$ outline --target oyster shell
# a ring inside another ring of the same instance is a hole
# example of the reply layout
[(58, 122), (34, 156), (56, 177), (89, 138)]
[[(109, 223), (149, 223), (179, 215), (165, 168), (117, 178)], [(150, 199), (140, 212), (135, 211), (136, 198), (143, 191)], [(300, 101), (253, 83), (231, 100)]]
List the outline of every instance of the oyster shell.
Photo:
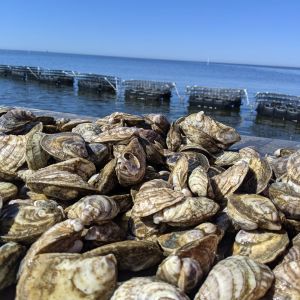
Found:
[(136, 127), (116, 127), (118, 128), (114, 128), (104, 131), (97, 136), (93, 138), (92, 138), (91, 142), (98, 143), (113, 143), (124, 142), (126, 143), (129, 139), (135, 135), (138, 135), (139, 129)]
[(145, 121), (151, 125), (152, 130), (153, 130), (162, 135), (166, 135), (167, 134), (170, 127), (170, 124), (167, 118), (162, 114), (145, 114), (144, 117)]
[(240, 160), (232, 166), (222, 173), (211, 178), (211, 186), (216, 199), (222, 201), (227, 197), (232, 194), (239, 188), (247, 174), (249, 167), (248, 163), (244, 160)]
[(163, 188), (142, 189), (137, 193), (135, 198), (134, 203), (132, 210), (132, 215), (138, 217), (145, 217), (153, 214), (165, 208), (173, 205), (183, 200), (185, 196), (180, 192), (175, 191), (169, 188), (161, 187)]
[(94, 163), (97, 167), (103, 167), (104, 164), (107, 163), (108, 160), (110, 156), (109, 149), (106, 145), (99, 143), (93, 143), (86, 145), (86, 146), (88, 153), (88, 159)]
[(86, 119), (72, 119), (67, 122), (63, 124), (60, 125), (62, 126), (58, 126), (58, 129), (62, 132), (68, 132), (70, 131), (77, 126), (81, 124), (84, 124), (91, 123), (91, 121)]
[(207, 194), (208, 187), (209, 183), (209, 180), (207, 174), (203, 168), (202, 166), (199, 166), (194, 169), (189, 177), (188, 181), (188, 185), (191, 191), (195, 194), (200, 197), (203, 196), (205, 197)]
[(71, 206), (67, 208), (67, 214), (69, 219), (80, 219), (84, 225), (97, 224), (102, 224), (107, 222), (111, 220), (116, 217), (119, 212), (119, 208), (117, 204), (114, 200), (109, 197), (100, 195), (93, 195), (87, 196), (82, 198)]
[(168, 224), (172, 226), (178, 226), (182, 227), (189, 226), (194, 226), (199, 224), (207, 220), (211, 217), (216, 214), (219, 209), (219, 205), (212, 200), (205, 197), (187, 197), (186, 199), (171, 206), (163, 209), (153, 215), (153, 220), (156, 225), (162, 222)]
[(111, 253), (105, 256), (85, 258), (78, 254), (54, 254), (42, 254), (38, 255), (26, 271), (22, 273), (17, 286), (16, 300), (22, 300), (59, 299), (62, 297), (73, 300), (86, 299), (96, 300), (98, 299), (109, 300), (116, 286), (117, 271), (116, 266), (116, 259)]
[(143, 178), (145, 174), (146, 166), (146, 155), (142, 147), (137, 138), (133, 138), (123, 151), (120, 157), (117, 158), (116, 170), (116, 174), (119, 182), (122, 186), (128, 186), (136, 184), (140, 182)]
[(286, 262), (300, 260), (300, 233), (296, 235), (292, 241), (292, 245), (293, 245), (289, 250), (287, 254), (285, 256), (283, 262)]
[(169, 149), (172, 151), (177, 151), (179, 148), (182, 142), (182, 138), (181, 136), (180, 129), (179, 125), (173, 122), (171, 125), (167, 135), (166, 141), (168, 149)]
[(187, 183), (189, 167), (189, 163), (187, 158), (184, 155), (178, 159), (169, 177), (169, 183), (173, 186), (174, 190), (178, 191), (182, 191), (183, 189), (187, 187)]
[(287, 233), (284, 231), (275, 232), (258, 230), (252, 231), (248, 231), (240, 230), (235, 238), (235, 242), (233, 248), (233, 255), (242, 255), (247, 256), (251, 258), (260, 263), (266, 264), (272, 262), (285, 251), (289, 243), (289, 239)]
[(244, 256), (231, 256), (221, 261), (216, 265), (215, 265), (202, 285), (194, 299), (196, 300), (205, 299), (220, 299), (229, 300), (234, 299), (255, 300), (261, 299), (266, 293), (271, 286), (274, 279), (274, 275), (268, 267)]
[(259, 195), (253, 194), (244, 194), (242, 195), (232, 195), (228, 196), (228, 205), (227, 205), (229, 217), (244, 230), (254, 230), (258, 228), (273, 230), (281, 230), (281, 222), (280, 217), (276, 208), (272, 202), (267, 198)]
[(29, 244), (33, 242), (44, 232), (55, 224), (61, 221), (64, 217), (63, 210), (55, 201), (49, 200), (26, 201), (22, 200), (5, 206), (2, 210), (0, 216), (0, 239), (3, 241), (10, 241), (21, 242)]
[(300, 287), (299, 283), (300, 273), (300, 260), (295, 260), (291, 261), (280, 263), (273, 271), (275, 276), (275, 282), (273, 299), (278, 300), (295, 300), (300, 299)]
[(274, 173), (276, 178), (279, 178), (287, 172), (287, 164), (289, 157), (290, 156), (277, 157), (271, 156), (267, 156), (266, 159), (271, 167)]
[(187, 257), (182, 258), (175, 255), (171, 255), (165, 259), (159, 266), (156, 275), (157, 278), (161, 280), (169, 283), (177, 287), (184, 292), (188, 292), (197, 286), (200, 281), (203, 274), (200, 264), (195, 259)]
[(83, 254), (83, 257), (92, 257), (106, 255), (110, 253), (114, 254), (118, 262), (119, 271), (120, 270), (140, 271), (159, 264), (163, 260), (163, 255), (160, 249), (156, 243), (149, 241), (139, 241), (127, 240), (125, 241), (117, 242), (102, 246), (94, 249)]
[(177, 288), (170, 284), (156, 279), (151, 277), (136, 277), (124, 282), (117, 288), (112, 297), (111, 300), (122, 300), (124, 299), (129, 300), (133, 300), (137, 299), (142, 300), (155, 300), (159, 299), (178, 300), (189, 300), (189, 297)]
[(83, 124), (79, 124), (71, 130), (73, 131), (71, 132), (81, 135), (84, 140), (89, 143), (91, 143), (93, 139), (99, 135), (102, 132), (101, 127), (101, 126), (95, 123), (81, 123)]
[(14, 198), (17, 196), (18, 190), (17, 186), (12, 183), (8, 182), (0, 182), (0, 197), (1, 197), (3, 202), (5, 202)]
[(231, 151), (225, 151), (218, 154), (215, 157), (214, 164), (218, 166), (224, 167), (225, 166), (230, 166), (234, 164), (241, 159), (241, 157), (240, 153)]
[(79, 157), (84, 158), (88, 158), (88, 153), (86, 148), (84, 139), (79, 135), (74, 133), (68, 132), (52, 134), (47, 134), (43, 135), (40, 141), (40, 144), (45, 151), (56, 159), (62, 161), (73, 158)]
[(15, 283), (16, 279), (16, 275), (19, 265), (20, 262), (22, 258), (25, 253), (25, 247), (18, 244), (14, 242), (8, 242), (0, 247), (0, 290), (1, 290)]

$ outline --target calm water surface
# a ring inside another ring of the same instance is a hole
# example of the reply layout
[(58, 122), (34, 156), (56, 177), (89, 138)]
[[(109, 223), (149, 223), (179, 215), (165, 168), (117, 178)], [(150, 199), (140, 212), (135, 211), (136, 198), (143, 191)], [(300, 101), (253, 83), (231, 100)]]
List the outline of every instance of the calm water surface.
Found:
[(124, 101), (121, 90), (117, 97), (101, 99), (98, 95), (84, 94), (79, 94), (73, 88), (67, 87), (58, 88), (31, 82), (24, 82), (0, 77), (0, 105), (21, 106), (102, 117), (115, 111), (122, 111), (139, 114), (158, 112), (166, 114), (170, 119), (174, 119), (185, 114), (199, 110), (198, 108), (189, 108), (188, 99), (184, 94), (186, 85), (198, 85), (212, 87), (246, 88), (249, 95), (249, 102), (244, 101), (239, 112), (229, 111), (206, 110), (206, 112), (221, 121), (235, 127), (241, 134), (295, 140), (300, 141), (300, 125), (292, 122), (273, 120), (256, 117), (254, 97), (255, 93), (261, 91), (277, 92), (295, 95), (300, 95), (300, 69), (292, 68), (270, 67), (246, 65), (174, 61), (125, 58), (83, 55), (0, 50), (0, 64), (38, 66), (53, 69), (60, 69), (94, 73), (117, 76), (123, 79), (138, 79), (170, 81), (176, 83), (179, 93), (183, 98), (179, 98), (174, 90), (170, 103), (165, 103), (137, 101)]

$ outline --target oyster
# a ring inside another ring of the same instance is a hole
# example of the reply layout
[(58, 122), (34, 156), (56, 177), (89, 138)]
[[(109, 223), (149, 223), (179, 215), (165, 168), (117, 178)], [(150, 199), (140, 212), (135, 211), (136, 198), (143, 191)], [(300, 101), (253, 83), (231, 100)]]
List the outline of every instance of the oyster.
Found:
[(8, 242), (0, 247), (0, 290), (1, 290), (15, 283), (16, 279), (16, 275), (19, 265), (20, 262), (22, 258), (25, 253), (25, 247), (18, 244), (14, 242)]
[(5, 202), (14, 198), (17, 196), (18, 190), (17, 186), (12, 183), (8, 182), (0, 182), (0, 197), (2, 198), (3, 202)]
[(189, 177), (188, 181), (188, 185), (191, 191), (195, 194), (200, 197), (203, 196), (205, 197), (207, 194), (208, 187), (209, 183), (209, 180), (207, 174), (203, 168), (202, 166), (199, 166), (194, 169)]
[(184, 155), (178, 159), (169, 177), (169, 183), (173, 186), (174, 190), (178, 191), (182, 191), (183, 189), (187, 187), (187, 183), (189, 167), (189, 163), (187, 158)]
[(300, 299), (300, 287), (299, 283), (300, 273), (300, 260), (291, 260), (293, 261), (284, 262), (280, 264), (273, 270), (275, 277), (275, 282), (273, 299), (278, 300), (296, 300)]
[(177, 151), (179, 148), (182, 142), (182, 139), (180, 131), (179, 125), (173, 122), (170, 127), (169, 131), (167, 135), (166, 141), (168, 149), (169, 149), (172, 151)]
[(232, 166), (222, 173), (211, 178), (211, 186), (214, 194), (217, 200), (223, 201), (227, 197), (235, 192), (239, 188), (247, 174), (249, 167), (248, 163), (244, 160), (240, 160)]
[(235, 242), (233, 248), (233, 255), (242, 255), (247, 256), (251, 258), (260, 263), (266, 264), (272, 262), (285, 251), (289, 243), (289, 239), (287, 233), (283, 231), (274, 232), (257, 230), (253, 231), (248, 231), (240, 230), (235, 238)]
[(106, 255), (110, 253), (114, 254), (118, 262), (119, 271), (120, 270), (140, 271), (159, 264), (163, 260), (163, 255), (160, 249), (156, 243), (149, 241), (139, 241), (127, 240), (125, 241), (117, 242), (102, 246), (94, 249), (83, 254), (83, 257), (92, 257)]
[(281, 222), (279, 214), (274, 205), (268, 198), (259, 195), (253, 194), (244, 194), (242, 195), (232, 195), (228, 196), (228, 214), (231, 219), (244, 230), (254, 230), (260, 228), (271, 230), (281, 230)]
[(55, 253), (53, 254), (40, 254), (35, 259), (22, 274), (17, 285), (17, 289), (16, 300), (23, 300), (58, 299), (62, 297), (73, 300), (86, 299), (96, 300), (98, 299), (109, 300), (116, 286), (117, 272), (115, 257), (111, 254), (105, 256), (101, 256), (86, 258), (79, 254), (61, 254)]
[(104, 164), (107, 163), (108, 160), (110, 156), (109, 149), (106, 145), (99, 143), (93, 143), (86, 145), (86, 146), (88, 153), (88, 159), (94, 163), (97, 167), (103, 167)]
[(91, 121), (86, 119), (72, 119), (67, 122), (63, 124), (60, 124), (62, 125), (57, 127), (59, 127), (58, 129), (62, 132), (68, 132), (70, 131), (77, 126), (81, 124), (87, 124), (91, 123)]
[(287, 254), (285, 256), (283, 262), (286, 262), (300, 260), (300, 233), (296, 235), (292, 241), (292, 245), (293, 245), (289, 250)]
[(84, 158), (88, 157), (87, 149), (86, 148), (84, 139), (79, 135), (74, 133), (68, 132), (64, 132), (66, 133), (48, 134), (43, 135), (40, 141), (40, 144), (45, 151), (56, 159), (62, 161), (73, 158), (79, 157)]
[(146, 166), (146, 155), (142, 147), (137, 138), (131, 139), (131, 141), (122, 152), (121, 156), (117, 158), (116, 170), (116, 174), (119, 182), (122, 186), (128, 186), (136, 184), (140, 182), (143, 178), (145, 174)]
[(194, 300), (207, 299), (220, 299), (229, 300), (234, 299), (255, 300), (261, 299), (266, 293), (271, 286), (274, 279), (274, 275), (268, 267), (244, 256), (231, 256), (221, 261), (216, 265), (215, 265), (211, 271), (195, 297)]
[(144, 117), (145, 121), (151, 125), (152, 130), (153, 130), (162, 135), (166, 135), (167, 134), (170, 127), (170, 124), (167, 118), (162, 114), (145, 114)]
[(103, 132), (99, 134), (96, 137), (92, 138), (91, 142), (98, 143), (113, 143), (124, 142), (126, 143), (129, 139), (135, 135), (138, 135), (139, 129), (136, 127), (119, 127), (111, 129), (110, 129)]
[(145, 189), (141, 189), (136, 195), (133, 206), (132, 211), (132, 215), (138, 217), (145, 217), (153, 214), (165, 208), (173, 205), (183, 200), (185, 196), (180, 192), (175, 191), (169, 188), (162, 187), (162, 188)]
[(3, 241), (10, 241), (21, 242), (29, 244), (35, 241), (41, 234), (64, 218), (63, 210), (55, 201), (49, 200), (26, 201), (22, 200), (5, 206), (2, 210), (0, 216), (0, 239)]
[(84, 225), (97, 224), (102, 224), (107, 222), (111, 220), (116, 217), (119, 212), (119, 208), (116, 202), (112, 199), (106, 196), (98, 195), (87, 196), (82, 198), (71, 206), (67, 208), (67, 214), (69, 219), (80, 219)]
[(277, 157), (271, 156), (267, 156), (266, 159), (271, 167), (274, 173), (276, 178), (279, 178), (287, 172), (287, 164), (289, 157), (290, 156)]
[(100, 173), (94, 175), (89, 179), (88, 183), (89, 185), (94, 187), (98, 192), (102, 194), (106, 194), (112, 191), (116, 186), (118, 182), (115, 170), (116, 162), (118, 161), (115, 159), (113, 159), (109, 162), (108, 162), (100, 172)]
[(293, 219), (300, 220), (300, 193), (296, 192), (288, 183), (280, 182), (275, 182), (270, 186), (269, 190), (269, 194), (270, 198), (277, 208), (284, 213), (287, 218), (291, 218)]
[(194, 226), (199, 224), (207, 220), (211, 217), (216, 214), (219, 209), (219, 205), (212, 200), (205, 197), (187, 197), (186, 199), (173, 205), (174, 206), (167, 207), (157, 212), (153, 216), (153, 220), (156, 225), (162, 222), (172, 226), (178, 226), (182, 227), (189, 226)]
[(225, 166), (230, 166), (234, 164), (241, 159), (241, 157), (240, 153), (231, 151), (225, 151), (218, 154), (215, 157), (214, 164), (218, 166), (224, 167)]
[(89, 143), (91, 143), (93, 139), (99, 135), (102, 132), (101, 127), (101, 126), (95, 123), (83, 123), (79, 124), (71, 130), (73, 131), (71, 132), (81, 135), (84, 140)]
[(17, 135), (2, 135), (0, 138), (0, 177), (6, 180), (14, 179), (16, 176), (16, 171), (25, 163), (26, 159), (26, 141), (27, 137), (24, 135), (15, 136)]
[(112, 297), (111, 300), (122, 300), (124, 299), (129, 300), (133, 300), (137, 299), (142, 300), (156, 300), (160, 299), (177, 300), (189, 300), (189, 297), (177, 288), (170, 284), (156, 279), (151, 277), (136, 277), (124, 282), (117, 288)]

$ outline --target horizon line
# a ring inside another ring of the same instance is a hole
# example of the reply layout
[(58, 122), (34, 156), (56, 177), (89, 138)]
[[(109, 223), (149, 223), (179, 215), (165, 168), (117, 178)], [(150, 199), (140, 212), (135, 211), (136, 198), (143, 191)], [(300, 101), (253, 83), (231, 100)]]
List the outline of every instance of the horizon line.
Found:
[[(0, 51), (10, 51), (29, 52), (33, 52), (46, 53), (55, 54), (76, 55), (97, 56), (104, 57), (121, 58), (132, 59), (151, 60), (174, 61), (180, 62), (203, 63), (207, 63), (207, 61), (201, 60), (182, 59), (160, 58), (146, 57), (124, 56), (113, 55), (103, 54), (95, 54), (89, 53), (71, 52), (55, 51), (41, 50), (34, 50), (14, 49), (10, 49), (0, 48)], [(300, 66), (275, 65), (266, 64), (250, 63), (229, 62), (227, 61), (212, 61), (209, 57), (209, 64), (223, 64), (234, 65), (253, 66), (260, 67), (277, 68), (296, 69), (300, 69)]]

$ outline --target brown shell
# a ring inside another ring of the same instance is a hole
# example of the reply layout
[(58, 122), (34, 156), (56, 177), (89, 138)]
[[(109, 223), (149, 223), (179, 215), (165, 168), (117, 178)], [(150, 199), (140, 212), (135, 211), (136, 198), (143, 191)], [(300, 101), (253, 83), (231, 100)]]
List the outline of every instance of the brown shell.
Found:
[(55, 253), (51, 254), (42, 254), (38, 255), (26, 271), (22, 273), (17, 286), (16, 300), (24, 300), (57, 299), (64, 297), (71, 299), (98, 299), (109, 300), (116, 286), (117, 275), (116, 260), (114, 256), (110, 254), (102, 257), (85, 258), (78, 254), (66, 254)]
[(277, 179), (278, 178), (279, 178), (287, 172), (287, 164), (289, 157), (289, 156), (278, 157), (272, 156), (267, 156), (266, 159), (271, 167)]
[(148, 241), (139, 241), (127, 240), (125, 241), (117, 242), (102, 246), (94, 249), (83, 254), (83, 257), (92, 257), (106, 255), (111, 253), (114, 254), (118, 262), (119, 270), (125, 270), (138, 271), (146, 269), (152, 266), (158, 265), (163, 259), (163, 255), (160, 249), (156, 243)]
[(197, 166), (192, 172), (188, 179), (188, 185), (191, 191), (195, 194), (200, 197), (203, 196), (205, 197), (207, 194), (208, 187), (209, 183), (209, 180), (207, 174), (203, 168), (202, 166)]
[(284, 257), (283, 263), (284, 262), (286, 262), (300, 260), (300, 233), (299, 233), (293, 238), (292, 242), (292, 246), (289, 250), (287, 254)]
[(298, 150), (298, 151), (289, 156), (289, 158), (287, 164), (287, 174), (289, 178), (292, 182), (296, 184), (300, 184), (300, 150)]
[(20, 201), (5, 206), (2, 210), (0, 216), (0, 239), (3, 241), (11, 241), (27, 243), (32, 243), (44, 232), (63, 219), (64, 215), (61, 207), (58, 206), (57, 203), (51, 200), (24, 201), (20, 200)]
[(59, 128), (60, 131), (63, 132), (68, 132), (70, 131), (78, 125), (82, 124), (86, 124), (91, 123), (91, 120), (83, 119), (72, 119), (67, 122), (63, 124)]
[(151, 125), (152, 130), (153, 130), (159, 133), (159, 134), (166, 135), (170, 127), (170, 124), (166, 116), (162, 114), (145, 114), (144, 117), (145, 121)]
[(178, 151), (179, 148), (182, 142), (182, 138), (181, 136), (180, 129), (179, 125), (173, 122), (171, 125), (167, 135), (166, 141), (168, 149), (169, 149), (172, 151)]
[(216, 214), (219, 209), (219, 205), (212, 200), (205, 197), (187, 197), (186, 199), (171, 206), (165, 208), (154, 214), (153, 219), (154, 223), (158, 224), (162, 222), (162, 223), (166, 223), (172, 226), (178, 226), (182, 227), (189, 226), (194, 226), (199, 224), (207, 220), (211, 217)]
[(258, 228), (273, 230), (281, 230), (281, 222), (280, 217), (277, 210), (272, 201), (265, 197), (259, 195), (253, 194), (243, 194), (241, 195), (232, 195), (228, 196), (228, 205), (227, 205), (229, 217), (244, 230), (254, 230)]
[(84, 139), (78, 134), (70, 132), (63, 132), (65, 133), (49, 134), (45, 134), (41, 139), (40, 144), (45, 151), (56, 159), (62, 161), (73, 158), (79, 157), (84, 158), (88, 158), (88, 153), (86, 148)]
[(265, 264), (272, 262), (279, 256), (284, 252), (289, 243), (289, 239), (287, 233), (283, 231), (274, 232), (268, 231), (257, 230), (253, 231), (246, 231), (242, 230), (238, 232), (235, 238), (235, 242), (233, 248), (233, 255), (242, 255), (247, 256), (253, 259), (258, 262)]
[(89, 143), (91, 143), (93, 139), (99, 135), (102, 132), (101, 127), (101, 126), (95, 123), (81, 123), (83, 124), (79, 124), (71, 130), (73, 131), (71, 132), (81, 135), (84, 140)]
[(214, 164), (218, 166), (224, 167), (225, 166), (230, 166), (234, 164), (239, 160), (241, 159), (241, 155), (237, 152), (229, 151), (225, 151), (218, 154), (215, 157)]
[(116, 173), (119, 183), (123, 186), (128, 186), (136, 184), (140, 182), (143, 178), (145, 174), (146, 166), (146, 155), (143, 148), (139, 142), (137, 138), (131, 139), (131, 141), (122, 152), (120, 157), (118, 157), (116, 167)]
[(187, 185), (188, 174), (189, 168), (189, 164), (188, 160), (184, 154), (183, 156), (178, 159), (169, 177), (169, 183), (173, 186), (174, 190), (179, 191), (188, 186)]
[(175, 191), (171, 189), (162, 187), (164, 188), (156, 188), (143, 190), (143, 189), (139, 191), (136, 195), (133, 208), (132, 209), (132, 215), (138, 217), (145, 217), (153, 214), (165, 208), (173, 205), (183, 200), (185, 196), (180, 192)]
[(20, 262), (24, 254), (25, 254), (26, 248), (14, 242), (8, 242), (0, 247), (0, 291), (16, 282), (16, 275), (19, 265)]
[(139, 129), (135, 127), (118, 127), (116, 128), (110, 129), (105, 131), (101, 133), (97, 136), (93, 138), (92, 137), (92, 142), (109, 143), (125, 142), (129, 140), (133, 136), (138, 134)]
[(18, 190), (17, 186), (12, 183), (8, 182), (0, 182), (0, 197), (1, 197), (3, 202), (5, 202), (14, 198), (17, 196)]

